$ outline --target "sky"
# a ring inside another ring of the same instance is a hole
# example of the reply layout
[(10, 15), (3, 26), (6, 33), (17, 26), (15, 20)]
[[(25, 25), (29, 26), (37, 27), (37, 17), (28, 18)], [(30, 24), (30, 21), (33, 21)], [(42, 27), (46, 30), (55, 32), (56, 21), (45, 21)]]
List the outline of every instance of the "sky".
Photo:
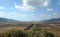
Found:
[(22, 21), (38, 21), (45, 20), (53, 18), (60, 18), (60, 0), (0, 0), (0, 17), (11, 19)]

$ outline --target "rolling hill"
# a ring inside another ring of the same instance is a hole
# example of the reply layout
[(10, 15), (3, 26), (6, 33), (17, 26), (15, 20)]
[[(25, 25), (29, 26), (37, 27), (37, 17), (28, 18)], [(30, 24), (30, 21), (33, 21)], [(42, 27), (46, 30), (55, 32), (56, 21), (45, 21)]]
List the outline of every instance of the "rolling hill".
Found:
[(60, 18), (53, 18), (49, 20), (45, 20), (41, 22), (50, 23), (59, 23), (60, 25)]
[(25, 26), (29, 24), (30, 23), (26, 22), (18, 21), (13, 19), (1, 18), (0, 16), (0, 27), (4, 26), (2, 27), (11, 26)]
[(53, 18), (49, 20), (45, 20), (41, 22), (40, 21), (38, 22), (39, 21), (29, 22), (23, 22), (11, 19), (3, 18), (0, 17), (0, 26), (4, 26), (2, 25), (7, 26), (15, 26), (13, 25), (18, 26), (22, 25), (23, 26), (32, 24), (36, 24), (47, 23), (52, 24), (50, 23), (57, 24), (59, 23), (60, 25), (60, 18)]

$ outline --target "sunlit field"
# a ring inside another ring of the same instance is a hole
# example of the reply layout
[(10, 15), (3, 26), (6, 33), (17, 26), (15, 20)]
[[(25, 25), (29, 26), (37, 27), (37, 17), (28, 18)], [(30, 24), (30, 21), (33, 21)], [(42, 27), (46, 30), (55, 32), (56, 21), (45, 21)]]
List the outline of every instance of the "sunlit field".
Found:
[[(31, 30), (35, 27), (40, 28), (44, 31), (51, 33), (55, 34), (54, 35), (54, 37), (60, 37), (60, 30), (59, 26), (55, 26), (58, 24), (50, 24), (45, 26), (40, 24), (35, 24), (37, 23), (29, 25), (24, 26), (26, 25), (22, 26), (10, 26), (4, 27), (0, 27), (0, 31), (1, 33), (8, 32), (11, 30), (20, 30), (28, 32), (33, 31)], [(45, 24), (47, 24), (46, 22)], [(59, 23), (58, 25), (60, 25)]]

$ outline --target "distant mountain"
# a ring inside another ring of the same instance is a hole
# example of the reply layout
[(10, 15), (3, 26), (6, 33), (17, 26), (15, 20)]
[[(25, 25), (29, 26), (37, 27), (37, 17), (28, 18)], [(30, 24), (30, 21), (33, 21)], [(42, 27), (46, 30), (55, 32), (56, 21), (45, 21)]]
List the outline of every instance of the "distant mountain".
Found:
[(43, 20), (49, 22), (53, 22), (60, 21), (60, 18), (53, 18), (49, 20)]
[(6, 18), (1, 18), (0, 16), (0, 22), (3, 22), (14, 21), (16, 22), (17, 20), (10, 19)]
[(7, 21), (9, 19), (4, 18), (0, 18), (0, 22)]
[(4, 26), (2, 25), (7, 26), (26, 26), (33, 23), (33, 24), (37, 24), (40, 23), (38, 24), (43, 23), (59, 23), (60, 25), (60, 18), (53, 18), (49, 20), (45, 20), (41, 22), (40, 21), (38, 22), (23, 22), (11, 19), (3, 18), (0, 17), (0, 26)]
[(2, 18), (0, 16), (0, 25), (11, 24), (16, 24), (20, 22), (12, 19)]
[(1, 18), (0, 16), (0, 27), (12, 26), (26, 26), (31, 22), (26, 22), (18, 21), (13, 19)]
[(44, 20), (43, 22), (55, 23), (60, 23), (60, 18), (53, 18), (49, 20)]

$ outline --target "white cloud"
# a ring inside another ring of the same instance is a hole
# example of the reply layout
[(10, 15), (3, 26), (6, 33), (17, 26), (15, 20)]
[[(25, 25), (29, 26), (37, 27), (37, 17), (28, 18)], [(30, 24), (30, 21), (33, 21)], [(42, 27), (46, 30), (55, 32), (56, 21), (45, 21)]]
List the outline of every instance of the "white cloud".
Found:
[(51, 1), (49, 0), (45, 0), (44, 5), (45, 7), (46, 5), (46, 7), (50, 5)]
[[(0, 12), (0, 17), (8, 18), (8, 19), (15, 19), (15, 20), (20, 20), (20, 21), (33, 21), (33, 20), (36, 20), (34, 18), (36, 18), (35, 15), (33, 13), (29, 15), (29, 14), (26, 14), (26, 13), (16, 13), (16, 12), (9, 12), (10, 13)], [(34, 17), (34, 18), (33, 17)], [(36, 19), (37, 20), (37, 19)]]
[(16, 4), (15, 3), (15, 8), (19, 10), (28, 11), (26, 10), (35, 9), (33, 7), (27, 6), (20, 6)]
[(4, 12), (0, 12), (0, 17), (2, 17), (6, 14)]
[(51, 8), (47, 8), (47, 11), (52, 11), (55, 10)]
[(0, 17), (2, 17), (12, 19), (23, 21), (39, 21), (48, 19), (55, 18), (59, 18), (60, 16), (60, 14), (56, 12), (57, 13), (49, 14), (45, 14), (41, 13), (40, 15), (37, 15), (33, 13), (30, 14), (22, 13), (10, 12), (11, 13), (0, 12)]
[(2, 6), (0, 6), (0, 9), (3, 10), (5, 8)]
[(46, 20), (51, 18), (51, 16), (52, 15), (48, 14), (41, 13), (38, 18), (41, 20)]
[(41, 7), (41, 6), (45, 6), (45, 7), (49, 5), (50, 4), (49, 0), (37, 0), (39, 1), (35, 0), (23, 0), (23, 4), (24, 5), (20, 6), (15, 3), (15, 8), (21, 10), (25, 11), (28, 10), (35, 10)]
[(14, 12), (10, 12), (7, 14), (5, 14), (5, 17), (11, 19), (16, 19), (18, 17), (19, 13)]
[(57, 13), (53, 13), (53, 17), (56, 18), (54, 17), (59, 18), (60, 18), (60, 14), (56, 12)]
[(39, 20), (35, 14), (33, 12), (32, 14), (22, 13), (11, 12), (9, 13), (8, 14), (4, 16), (6, 18), (18, 20), (23, 21), (35, 21)]
[(38, 17), (40, 21), (43, 20), (45, 20), (53, 18), (60, 18), (60, 14), (58, 12), (54, 12), (56, 13), (48, 14), (41, 13)]

